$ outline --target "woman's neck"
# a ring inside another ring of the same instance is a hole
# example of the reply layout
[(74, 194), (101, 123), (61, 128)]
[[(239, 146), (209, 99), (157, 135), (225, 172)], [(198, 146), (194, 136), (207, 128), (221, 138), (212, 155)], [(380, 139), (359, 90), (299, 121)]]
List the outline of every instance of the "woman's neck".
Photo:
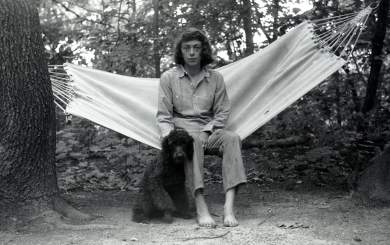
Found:
[(196, 76), (197, 75), (201, 72), (201, 68), (200, 65), (192, 66), (190, 66), (186, 64), (185, 63), (184, 68), (188, 74), (192, 77)]

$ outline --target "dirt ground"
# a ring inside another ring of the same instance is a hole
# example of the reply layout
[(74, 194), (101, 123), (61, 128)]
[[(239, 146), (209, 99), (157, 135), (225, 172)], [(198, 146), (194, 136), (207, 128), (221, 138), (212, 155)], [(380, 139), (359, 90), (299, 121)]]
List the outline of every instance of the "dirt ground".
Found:
[[(156, 221), (150, 224), (138, 224), (131, 221), (131, 207), (134, 194), (129, 192), (69, 193), (65, 197), (82, 210), (103, 216), (86, 225), (76, 225), (65, 222), (52, 226), (46, 217), (47, 224), (34, 230), (14, 232), (0, 232), (0, 245), (16, 244), (49, 245), (117, 245), (140, 244), (281, 244), (295, 245), (314, 244), (390, 244), (390, 207), (373, 205), (356, 198), (351, 198), (347, 192), (308, 188), (288, 191), (275, 187), (259, 187), (252, 184), (242, 188), (237, 199), (237, 216), (240, 222), (239, 227), (229, 228), (221, 226), (224, 196), (220, 185), (207, 186), (207, 199), (211, 212), (219, 225), (215, 229), (199, 228), (194, 220), (175, 219), (174, 223), (169, 225), (163, 224)], [(54, 214), (47, 214), (48, 218)]]

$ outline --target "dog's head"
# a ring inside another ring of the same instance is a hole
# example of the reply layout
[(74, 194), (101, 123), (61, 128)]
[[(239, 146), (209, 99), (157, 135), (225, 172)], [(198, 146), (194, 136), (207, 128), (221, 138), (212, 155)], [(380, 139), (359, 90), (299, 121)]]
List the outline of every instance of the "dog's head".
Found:
[(171, 162), (176, 165), (179, 164), (183, 164), (187, 161), (191, 161), (193, 156), (193, 138), (183, 129), (175, 129), (167, 136), (163, 139), (162, 146), (162, 153), (165, 159), (169, 162)]

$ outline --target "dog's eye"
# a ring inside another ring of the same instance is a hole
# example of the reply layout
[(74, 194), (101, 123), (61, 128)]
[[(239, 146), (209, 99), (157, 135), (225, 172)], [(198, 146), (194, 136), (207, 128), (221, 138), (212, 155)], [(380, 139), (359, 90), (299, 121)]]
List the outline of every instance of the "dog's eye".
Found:
[(171, 140), (169, 140), (168, 143), (169, 146), (174, 146), (175, 145), (175, 141)]

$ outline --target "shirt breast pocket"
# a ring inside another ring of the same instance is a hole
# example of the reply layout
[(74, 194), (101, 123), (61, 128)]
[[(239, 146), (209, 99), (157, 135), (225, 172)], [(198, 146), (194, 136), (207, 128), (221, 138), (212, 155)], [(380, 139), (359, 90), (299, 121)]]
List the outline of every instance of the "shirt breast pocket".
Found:
[(183, 95), (179, 94), (175, 94), (174, 96), (173, 94), (173, 106), (175, 111), (180, 113), (181, 112), (182, 112), (184, 108), (184, 104)]
[(213, 103), (213, 97), (211, 96), (206, 96), (202, 95), (200, 96), (196, 96), (196, 98), (195, 102), (198, 110), (203, 111), (207, 111), (211, 110)]

